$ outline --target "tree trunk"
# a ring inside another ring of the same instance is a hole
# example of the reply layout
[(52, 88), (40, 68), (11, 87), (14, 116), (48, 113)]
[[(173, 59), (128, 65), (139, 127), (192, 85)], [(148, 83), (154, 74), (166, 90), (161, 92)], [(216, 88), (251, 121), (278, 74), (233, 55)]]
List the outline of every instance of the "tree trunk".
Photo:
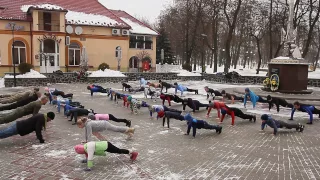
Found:
[(262, 57), (261, 52), (260, 43), (261, 39), (260, 39), (256, 37), (255, 37), (257, 45), (259, 59), (258, 62), (257, 73), (255, 74), (259, 74), (259, 72), (261, 64)]
[(270, 8), (269, 23), (269, 49), (270, 47), (269, 52), (269, 58), (270, 60), (273, 59), (273, 51), (272, 47), (273, 49), (272, 36), (272, 18), (273, 10), (272, 12), (273, 8), (272, 10), (273, 6), (273, 0), (270, 0)]
[(214, 70), (212, 71), (217, 72), (218, 64), (218, 17), (216, 17), (215, 20), (215, 29), (213, 35), (214, 33), (213, 38), (213, 47), (214, 49), (213, 48), (214, 58)]

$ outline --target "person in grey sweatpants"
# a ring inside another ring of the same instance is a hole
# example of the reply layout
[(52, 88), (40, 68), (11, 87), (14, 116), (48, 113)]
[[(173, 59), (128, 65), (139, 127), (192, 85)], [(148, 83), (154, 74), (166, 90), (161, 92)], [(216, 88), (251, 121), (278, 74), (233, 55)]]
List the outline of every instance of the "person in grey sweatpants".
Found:
[(135, 129), (124, 126), (116, 126), (112, 124), (107, 121), (94, 121), (89, 119), (85, 117), (83, 117), (77, 121), (77, 126), (82, 129), (83, 128), (85, 128), (85, 135), (86, 141), (84, 142), (88, 142), (92, 141), (91, 135), (95, 135), (99, 140), (104, 141), (107, 139), (98, 132), (101, 132), (107, 130), (124, 133), (131, 137), (133, 136)]

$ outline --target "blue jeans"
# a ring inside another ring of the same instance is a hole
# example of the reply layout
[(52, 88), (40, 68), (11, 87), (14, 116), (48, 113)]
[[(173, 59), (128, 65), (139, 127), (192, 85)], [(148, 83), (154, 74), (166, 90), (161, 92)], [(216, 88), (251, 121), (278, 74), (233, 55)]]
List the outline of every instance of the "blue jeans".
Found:
[(8, 137), (13, 136), (18, 134), (16, 122), (13, 123), (8, 127), (2, 130), (0, 130), (0, 139), (3, 139)]

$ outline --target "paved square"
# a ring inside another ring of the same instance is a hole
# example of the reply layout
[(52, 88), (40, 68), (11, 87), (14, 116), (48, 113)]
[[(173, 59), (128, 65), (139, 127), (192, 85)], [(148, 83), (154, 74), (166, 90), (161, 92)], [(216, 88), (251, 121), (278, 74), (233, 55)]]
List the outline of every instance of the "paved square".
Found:
[[(118, 117), (130, 119), (137, 130), (133, 139), (128, 140), (124, 134), (109, 132), (103, 132), (110, 142), (119, 147), (136, 149), (139, 153), (138, 160), (132, 164), (127, 156), (110, 154), (105, 157), (95, 157), (94, 162), (95, 166), (91, 172), (84, 172), (85, 165), (79, 162), (83, 157), (74, 153), (73, 146), (84, 140), (84, 131), (73, 125), (61, 114), (57, 114), (55, 120), (49, 124), (49, 128), (44, 132), (45, 144), (40, 144), (34, 133), (24, 137), (17, 136), (0, 140), (0, 179), (30, 180), (89, 179), (95, 180), (110, 179), (166, 179), (170, 180), (179, 179), (223, 179), (232, 180), (243, 179), (258, 180), (262, 179), (273, 180), (293, 179), (297, 180), (320, 179), (320, 167), (319, 124), (317, 116), (313, 126), (307, 126), (303, 133), (287, 130), (280, 130), (277, 136), (272, 136), (272, 128), (267, 128), (265, 132), (259, 132), (261, 123), (258, 117), (256, 124), (236, 118), (236, 126), (232, 127), (230, 118), (225, 119), (222, 134), (218, 135), (215, 131), (203, 130), (198, 130), (196, 138), (184, 135), (187, 128), (186, 122), (172, 120), (170, 129), (162, 127), (162, 120), (150, 120), (147, 108), (141, 108), (141, 115), (132, 115), (129, 109), (124, 108), (120, 105), (116, 105), (105, 96), (96, 94), (91, 98), (85, 84), (60, 84), (53, 86), (66, 92), (75, 94), (74, 101), (79, 101), (87, 108), (92, 108), (98, 113), (109, 113)], [(52, 105), (46, 105), (40, 112), (57, 111)], [(206, 109), (194, 114), (196, 118), (205, 119)], [(210, 123), (215, 124), (216, 110), (211, 112), (212, 118), (206, 119)], [(307, 122), (307, 116), (294, 119), (302, 123)], [(171, 108), (182, 109), (182, 105), (174, 104)], [(121, 89), (118, 84), (112, 84), (105, 87), (115, 87)], [(1, 89), (1, 93), (15, 90), (9, 89)], [(157, 103), (147, 100), (148, 103), (161, 104), (159, 99)], [(282, 116), (282, 121), (289, 118)], [(200, 89), (204, 87), (195, 86)]]

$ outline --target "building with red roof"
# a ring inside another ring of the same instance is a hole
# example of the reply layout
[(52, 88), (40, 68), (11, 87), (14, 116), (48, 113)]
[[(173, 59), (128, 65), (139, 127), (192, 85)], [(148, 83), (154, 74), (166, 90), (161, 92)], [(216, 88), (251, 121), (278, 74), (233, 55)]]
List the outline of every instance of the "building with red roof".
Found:
[(0, 33), (1, 37), (0, 50), (0, 73), (9, 72), (13, 72), (13, 64), (28, 63), (34, 65), (35, 69), (43, 73), (48, 73), (59, 70), (64, 72), (78, 70), (81, 62), (81, 56), (84, 48), (88, 58), (88, 63), (94, 70), (103, 62), (109, 64), (111, 69), (120, 69), (123, 71), (138, 71), (147, 62), (151, 67), (155, 67), (156, 57), (156, 37), (158, 33), (147, 25), (141, 22), (126, 12), (119, 10), (110, 10), (99, 2), (99, 0), (43, 0), (0, 0)]

